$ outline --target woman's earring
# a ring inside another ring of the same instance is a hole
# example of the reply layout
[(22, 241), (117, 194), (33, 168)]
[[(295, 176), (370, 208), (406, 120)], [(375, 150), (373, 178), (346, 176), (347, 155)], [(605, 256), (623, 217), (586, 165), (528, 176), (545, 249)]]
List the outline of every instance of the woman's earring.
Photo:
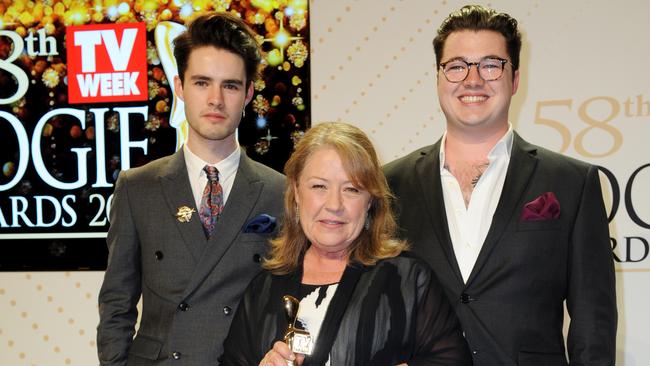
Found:
[(364, 228), (367, 230), (369, 230), (370, 226), (370, 218), (369, 214), (367, 214), (365, 220), (364, 224)]
[(298, 224), (300, 223), (299, 206), (296, 203), (295, 210), (295, 223)]

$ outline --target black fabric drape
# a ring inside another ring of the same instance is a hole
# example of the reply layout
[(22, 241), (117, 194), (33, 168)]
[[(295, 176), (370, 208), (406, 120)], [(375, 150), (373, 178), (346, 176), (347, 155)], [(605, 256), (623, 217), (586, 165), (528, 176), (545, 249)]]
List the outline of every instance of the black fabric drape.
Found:
[[(371, 267), (348, 266), (328, 309), (312, 356), (306, 357), (304, 366), (321, 366), (329, 358), (332, 366), (349, 365), (396, 365), (403, 362), (412, 365), (441, 365), (450, 366), (471, 365), (471, 357), (457, 319), (446, 298), (439, 283), (425, 263), (407, 256), (401, 256), (396, 258), (386, 259)], [(241, 302), (224, 345), (224, 353), (220, 361), (222, 365), (257, 365), (276, 340), (281, 340), (287, 325), (282, 306), (282, 296), (288, 294), (297, 296), (302, 274), (300, 270), (285, 276), (274, 276), (267, 272), (262, 273), (251, 282)]]

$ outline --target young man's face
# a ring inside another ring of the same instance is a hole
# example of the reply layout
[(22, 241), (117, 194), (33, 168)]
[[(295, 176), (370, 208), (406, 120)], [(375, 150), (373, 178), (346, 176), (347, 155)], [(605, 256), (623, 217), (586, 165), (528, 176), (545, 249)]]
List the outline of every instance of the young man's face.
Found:
[[(512, 74), (512, 65), (508, 63), (504, 65), (503, 74), (498, 80), (486, 81), (479, 76), (477, 67), (472, 66), (465, 80), (460, 82), (454, 83), (448, 81), (440, 68), (438, 72), (437, 88), (440, 105), (447, 119), (447, 131), (457, 131), (463, 133), (471, 133), (478, 132), (486, 134), (490, 134), (507, 128), (508, 120), (508, 111), (511, 98), (517, 90), (519, 78), (519, 70)], [(498, 32), (483, 30), (479, 31), (461, 30), (450, 34), (445, 43), (441, 59), (443, 63), (452, 59), (460, 58), (468, 62), (478, 62), (487, 57), (495, 57), (511, 61), (507, 52), (505, 38)]]
[(253, 96), (253, 89), (252, 84), (246, 87), (246, 77), (244, 61), (240, 56), (229, 51), (209, 46), (204, 46), (191, 51), (184, 77), (184, 83), (177, 76), (174, 80), (175, 89), (180, 99), (184, 101), (186, 117), (189, 125), (189, 134), (188, 138), (193, 144), (230, 143), (235, 143), (235, 131), (241, 119), (243, 109)]

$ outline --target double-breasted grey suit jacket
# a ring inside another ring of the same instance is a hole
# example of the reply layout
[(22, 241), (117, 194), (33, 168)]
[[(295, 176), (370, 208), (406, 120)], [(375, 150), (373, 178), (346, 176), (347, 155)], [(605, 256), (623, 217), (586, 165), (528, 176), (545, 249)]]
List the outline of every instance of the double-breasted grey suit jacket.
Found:
[[(414, 252), (428, 262), (443, 285), (458, 315), (474, 358), (474, 365), (504, 366), (567, 365), (562, 332), (565, 300), (571, 320), (567, 343), (570, 365), (614, 365), (617, 316), (613, 263), (606, 213), (604, 207), (597, 168), (530, 144), (515, 134), (510, 161), (502, 193), (488, 233), (467, 283), (463, 281), (450, 238), (441, 183), (439, 154), (440, 142), (420, 149), (385, 166), (385, 172), (390, 185), (397, 197), (396, 210), (402, 236), (408, 239)], [(523, 206), (546, 192), (554, 192), (560, 205), (560, 216), (556, 219), (536, 221), (521, 220)]]
[[(247, 222), (261, 214), (268, 214), (280, 220), (283, 210), (284, 176), (248, 158), (243, 150), (231, 192), (212, 236), (207, 241), (196, 211), (188, 222), (182, 222), (176, 216), (179, 207), (196, 208), (188, 177), (182, 149), (172, 155), (121, 173), (117, 182), (110, 216), (111, 222), (107, 238), (109, 249), (108, 265), (99, 297), (100, 322), (98, 327), (97, 346), (101, 365), (214, 365), (222, 351), (222, 344), (241, 296), (249, 282), (260, 270), (261, 259), (267, 252), (267, 241), (273, 233), (243, 232)], [(137, 315), (136, 305), (142, 295), (141, 324), (133, 340)]]

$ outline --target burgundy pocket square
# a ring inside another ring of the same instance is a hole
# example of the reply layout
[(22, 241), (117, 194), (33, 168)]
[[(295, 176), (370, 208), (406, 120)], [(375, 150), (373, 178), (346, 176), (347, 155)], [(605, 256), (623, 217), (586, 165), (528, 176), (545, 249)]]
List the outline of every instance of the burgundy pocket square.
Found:
[(560, 204), (553, 192), (546, 192), (533, 200), (525, 204), (523, 210), (521, 217), (521, 221), (537, 221), (555, 219), (559, 218), (560, 214)]

